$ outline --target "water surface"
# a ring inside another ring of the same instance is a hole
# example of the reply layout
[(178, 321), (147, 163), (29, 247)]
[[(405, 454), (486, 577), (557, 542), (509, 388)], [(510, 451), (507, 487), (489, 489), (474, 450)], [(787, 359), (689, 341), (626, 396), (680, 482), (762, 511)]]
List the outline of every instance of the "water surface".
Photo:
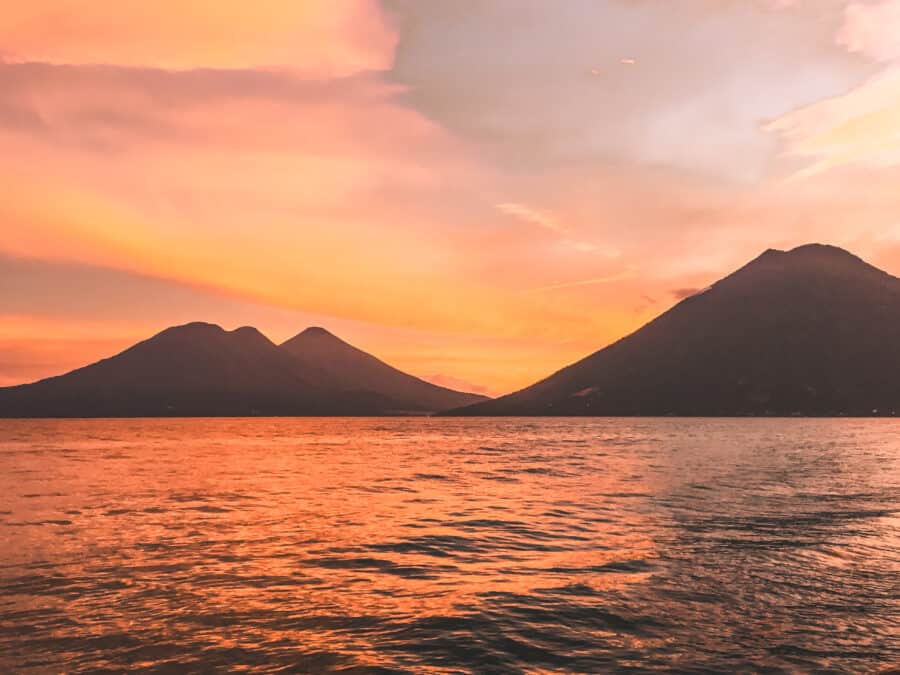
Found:
[(251, 419), (0, 421), (0, 672), (199, 671), (402, 673), (545, 673), (673, 671), (875, 672), (900, 663), (900, 420), (528, 420), (416, 419)]

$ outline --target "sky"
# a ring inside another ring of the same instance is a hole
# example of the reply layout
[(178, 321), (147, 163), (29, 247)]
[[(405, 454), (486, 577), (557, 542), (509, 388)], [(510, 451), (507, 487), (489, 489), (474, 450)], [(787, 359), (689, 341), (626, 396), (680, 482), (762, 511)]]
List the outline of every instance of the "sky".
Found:
[(409, 372), (443, 384), (495, 395), (521, 388), (615, 340), (766, 250), (819, 242), (843, 246), (895, 275), (900, 267), (900, 0), (285, 0), (158, 0), (34, 0), (4, 7), (0, 31), (0, 385), (17, 384), (60, 373), (110, 355), (171, 325), (202, 319), (231, 328), (253, 324), (278, 343), (315, 324)]

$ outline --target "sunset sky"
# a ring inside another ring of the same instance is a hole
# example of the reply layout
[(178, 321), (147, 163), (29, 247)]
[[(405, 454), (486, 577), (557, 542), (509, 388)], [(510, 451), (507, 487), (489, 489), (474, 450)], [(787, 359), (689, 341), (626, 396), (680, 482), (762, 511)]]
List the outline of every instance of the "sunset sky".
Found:
[(113, 353), (170, 325), (203, 319), (231, 328), (250, 323), (279, 343), (309, 325), (321, 325), (406, 371), (449, 385), (500, 394), (521, 387), (605, 345), (764, 251), (816, 241), (843, 246), (892, 273), (900, 275), (900, 0), (318, 0), (159, 0), (35, 0), (4, 6), (0, 23), (0, 385), (21, 383), (74, 368)]

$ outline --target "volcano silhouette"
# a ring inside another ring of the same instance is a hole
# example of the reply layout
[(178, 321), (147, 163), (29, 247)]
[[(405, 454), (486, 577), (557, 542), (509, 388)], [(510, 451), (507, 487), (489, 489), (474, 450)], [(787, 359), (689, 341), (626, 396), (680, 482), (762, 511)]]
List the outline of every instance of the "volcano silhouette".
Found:
[(900, 281), (839, 247), (811, 244), (788, 251), (770, 250), (700, 293), (687, 298), (634, 333), (521, 391), (449, 413), (455, 415), (735, 416), (740, 415), (890, 415), (900, 412)]
[(485, 400), (482, 396), (442, 388), (405, 374), (342, 341), (322, 329), (310, 329), (279, 347), (252, 326), (227, 331), (216, 325), (198, 322), (170, 328), (118, 354), (67, 374), (26, 385), (0, 388), (0, 417), (238, 416), (251, 415), (381, 415), (429, 413)]

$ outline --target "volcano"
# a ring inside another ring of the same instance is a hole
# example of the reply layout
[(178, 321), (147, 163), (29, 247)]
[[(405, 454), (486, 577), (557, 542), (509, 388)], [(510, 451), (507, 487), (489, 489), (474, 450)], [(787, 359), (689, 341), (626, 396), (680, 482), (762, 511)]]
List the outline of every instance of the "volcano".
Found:
[(213, 324), (197, 322), (170, 328), (114, 356), (60, 376), (25, 385), (0, 388), (0, 417), (143, 417), (166, 416), (307, 416), (425, 414), (480, 401), (483, 397), (441, 388), (400, 372), (321, 329), (309, 329), (279, 347), (252, 326), (229, 331)]
[(535, 384), (512, 394), (449, 413), (454, 415), (653, 416), (734, 416), (757, 415), (788, 416), (891, 415), (900, 412), (900, 280), (870, 265), (849, 252), (833, 246), (810, 244), (789, 251), (769, 250), (739, 270), (683, 301), (630, 335)]

